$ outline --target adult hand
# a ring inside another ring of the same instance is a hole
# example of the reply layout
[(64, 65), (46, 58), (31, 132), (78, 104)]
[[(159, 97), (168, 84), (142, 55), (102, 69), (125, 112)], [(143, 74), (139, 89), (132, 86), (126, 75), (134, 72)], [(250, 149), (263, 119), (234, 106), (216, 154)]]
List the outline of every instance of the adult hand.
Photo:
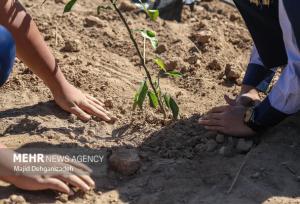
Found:
[(205, 116), (200, 119), (199, 120), (199, 124), (204, 125), (205, 128), (209, 130), (218, 131), (222, 133), (227, 134), (234, 136), (245, 137), (255, 135), (255, 132), (250, 128), (246, 125), (244, 123), (244, 116), (246, 109), (245, 107), (241, 106), (236, 106), (224, 105), (226, 106), (222, 106), (216, 107), (210, 110)]

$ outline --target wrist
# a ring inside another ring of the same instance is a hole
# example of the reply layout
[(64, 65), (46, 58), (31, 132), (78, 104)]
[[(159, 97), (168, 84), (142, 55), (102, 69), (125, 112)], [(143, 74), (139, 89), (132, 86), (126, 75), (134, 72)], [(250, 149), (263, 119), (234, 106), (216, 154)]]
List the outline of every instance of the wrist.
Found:
[(243, 84), (241, 87), (240, 95), (248, 93), (254, 94), (258, 94), (258, 92), (256, 88), (256, 87), (248, 85)]

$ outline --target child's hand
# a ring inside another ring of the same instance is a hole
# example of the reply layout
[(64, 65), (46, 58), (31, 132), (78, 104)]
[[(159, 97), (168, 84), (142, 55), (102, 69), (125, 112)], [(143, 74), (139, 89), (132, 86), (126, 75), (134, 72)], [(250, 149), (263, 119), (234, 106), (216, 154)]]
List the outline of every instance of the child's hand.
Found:
[(103, 108), (104, 104), (95, 98), (89, 95), (85, 94), (84, 95), (81, 91), (70, 84), (69, 83), (65, 83), (65, 84), (61, 90), (52, 90), (53, 95), (56, 102), (61, 108), (69, 112), (74, 114), (82, 120), (86, 121), (90, 119), (92, 115), (93, 116), (96, 116), (106, 121), (110, 121), (111, 119), (109, 116), (109, 112)]
[[(66, 163), (60, 162), (62, 163), (43, 163), (43, 166), (48, 167), (57, 167), (59, 166), (64, 167), (68, 166), (74, 169), (72, 172), (58, 172), (54, 174), (45, 174), (45, 175), (37, 173), (38, 174), (29, 173), (23, 172), (25, 173), (15, 176), (2, 176), (1, 179), (14, 185), (19, 188), (26, 190), (34, 190), (32, 191), (41, 190), (45, 190), (49, 189), (72, 195), (73, 193), (69, 185), (77, 188), (85, 192), (95, 187), (95, 184), (87, 172), (88, 168), (84, 164), (77, 165), (73, 163)], [(12, 172), (7, 175), (14, 175), (14, 172)]]

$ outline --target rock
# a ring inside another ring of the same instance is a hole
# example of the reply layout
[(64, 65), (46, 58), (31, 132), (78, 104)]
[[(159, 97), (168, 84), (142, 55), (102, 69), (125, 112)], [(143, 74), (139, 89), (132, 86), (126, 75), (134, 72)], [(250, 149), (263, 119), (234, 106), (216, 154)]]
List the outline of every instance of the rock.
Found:
[(129, 12), (135, 10), (137, 8), (134, 4), (129, 1), (121, 1), (119, 5), (119, 9), (124, 12)]
[(131, 175), (135, 173), (141, 166), (141, 163), (140, 158), (136, 150), (132, 149), (120, 149), (116, 151), (110, 156), (109, 161), (110, 168), (116, 171), (121, 174), (126, 175)]
[(221, 134), (217, 134), (216, 138), (216, 142), (219, 143), (224, 143), (225, 139), (225, 136)]
[(110, 99), (108, 99), (104, 101), (105, 108), (106, 107), (111, 109), (112, 107), (113, 109), (113, 101)]
[(227, 64), (226, 63), (225, 71), (225, 75), (227, 79), (231, 81), (235, 81), (240, 78), (241, 74), (241, 70), (237, 67), (235, 65)]
[(205, 137), (209, 139), (215, 138), (218, 133), (215, 131), (207, 131), (202, 135)]
[(61, 194), (56, 198), (63, 203), (67, 203), (69, 199), (67, 194)]
[(198, 32), (191, 35), (190, 38), (194, 43), (198, 44), (203, 45), (209, 42), (211, 38), (212, 35), (210, 31), (206, 30), (205, 30)]
[(155, 51), (157, 54), (162, 54), (163, 53), (167, 50), (166, 45), (162, 44), (158, 45), (158, 46)]
[(177, 65), (177, 61), (173, 60), (170, 60), (165, 63), (166, 67), (167, 72), (168, 71), (171, 71), (176, 69), (178, 64)]
[(261, 173), (260, 175), (260, 172), (256, 172), (250, 176), (252, 179), (256, 179), (260, 177)]
[(203, 144), (197, 144), (194, 149), (196, 152), (203, 152), (207, 150), (207, 147)]
[(68, 121), (71, 123), (75, 123), (77, 119), (77, 116), (73, 114), (70, 114), (69, 118), (68, 116)]
[(190, 56), (186, 61), (190, 64), (192, 65), (197, 63), (198, 57), (196, 56)]
[(85, 18), (84, 21), (84, 26), (87, 27), (92, 27), (97, 25), (101, 25), (101, 22), (99, 18), (94, 16), (89, 16)]
[(236, 146), (236, 150), (240, 153), (245, 153), (249, 151), (252, 147), (253, 145), (253, 141), (251, 140), (246, 140), (242, 138), (240, 139), (239, 139)]
[(78, 40), (67, 40), (66, 42), (65, 40), (65, 44), (64, 46), (61, 50), (61, 51), (66, 52), (79, 52), (80, 50), (80, 41)]
[(222, 146), (219, 150), (219, 154), (224, 155), (222, 156), (228, 157), (232, 156), (232, 152), (233, 154), (232, 149), (230, 146)]
[(207, 65), (207, 69), (213, 70), (220, 71), (222, 68), (219, 62), (215, 59), (213, 60)]
[(20, 195), (14, 195), (14, 194), (10, 196), (8, 200), (8, 203), (13, 204), (25, 204), (27, 203), (24, 197)]
[(217, 145), (216, 141), (212, 139), (210, 139), (209, 141), (208, 139), (207, 146), (207, 151), (210, 152), (214, 151), (216, 149)]

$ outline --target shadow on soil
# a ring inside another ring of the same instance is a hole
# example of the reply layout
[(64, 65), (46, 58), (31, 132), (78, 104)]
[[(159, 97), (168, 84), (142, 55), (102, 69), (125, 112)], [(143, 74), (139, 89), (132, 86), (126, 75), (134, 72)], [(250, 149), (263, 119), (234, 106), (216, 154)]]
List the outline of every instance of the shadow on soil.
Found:
[[(199, 116), (180, 120), (169, 125), (156, 132), (152, 133), (144, 143), (136, 148), (142, 159), (142, 167), (133, 176), (122, 176), (110, 170), (106, 162), (100, 166), (92, 166), (97, 187), (95, 192), (102, 192), (86, 198), (80, 193), (69, 199), (74, 201), (82, 199), (94, 199), (93, 203), (100, 203), (103, 195), (117, 192), (118, 198), (124, 202), (141, 204), (160, 203), (164, 204), (185, 203), (193, 204), (206, 203), (261, 203), (274, 196), (295, 197), (300, 196), (300, 185), (299, 181), (300, 171), (300, 115), (288, 119), (278, 126), (267, 132), (262, 136), (258, 145), (252, 149), (246, 165), (241, 173), (235, 186), (230, 194), (226, 194), (236, 174), (239, 167), (245, 158), (245, 154), (238, 154), (234, 151), (225, 157), (219, 153), (219, 149), (229, 141), (226, 136), (223, 144), (218, 144), (215, 150), (210, 152), (206, 151), (207, 147), (207, 141), (215, 138), (215, 134), (206, 131), (196, 123)], [(9, 186), (0, 188), (0, 199), (6, 198), (13, 194), (21, 194), (31, 203), (55, 203), (57, 194), (50, 191), (36, 192), (27, 192)], [(24, 146), (17, 150), (36, 147), (47, 149), (48, 154), (57, 153), (54, 148), (61, 148), (63, 154), (74, 148), (79, 152), (90, 150), (86, 147), (81, 147), (76, 144), (65, 144), (54, 145), (46, 143), (33, 143)], [(36, 110), (32, 111), (47, 115), (47, 110), (54, 111), (50, 107), (44, 109), (44, 105), (37, 106), (16, 111), (9, 110), (1, 114), (0, 118), (11, 117), (22, 112), (31, 113), (32, 109), (45, 110), (41, 112)], [(90, 149), (95, 152), (101, 152), (107, 156), (116, 149), (105, 148), (101, 149)], [(115, 130), (114, 135), (121, 135), (130, 128), (130, 124)], [(104, 172), (99, 176), (99, 169)], [(134, 148), (121, 146), (117, 148)], [(51, 107), (52, 103), (45, 105)]]

